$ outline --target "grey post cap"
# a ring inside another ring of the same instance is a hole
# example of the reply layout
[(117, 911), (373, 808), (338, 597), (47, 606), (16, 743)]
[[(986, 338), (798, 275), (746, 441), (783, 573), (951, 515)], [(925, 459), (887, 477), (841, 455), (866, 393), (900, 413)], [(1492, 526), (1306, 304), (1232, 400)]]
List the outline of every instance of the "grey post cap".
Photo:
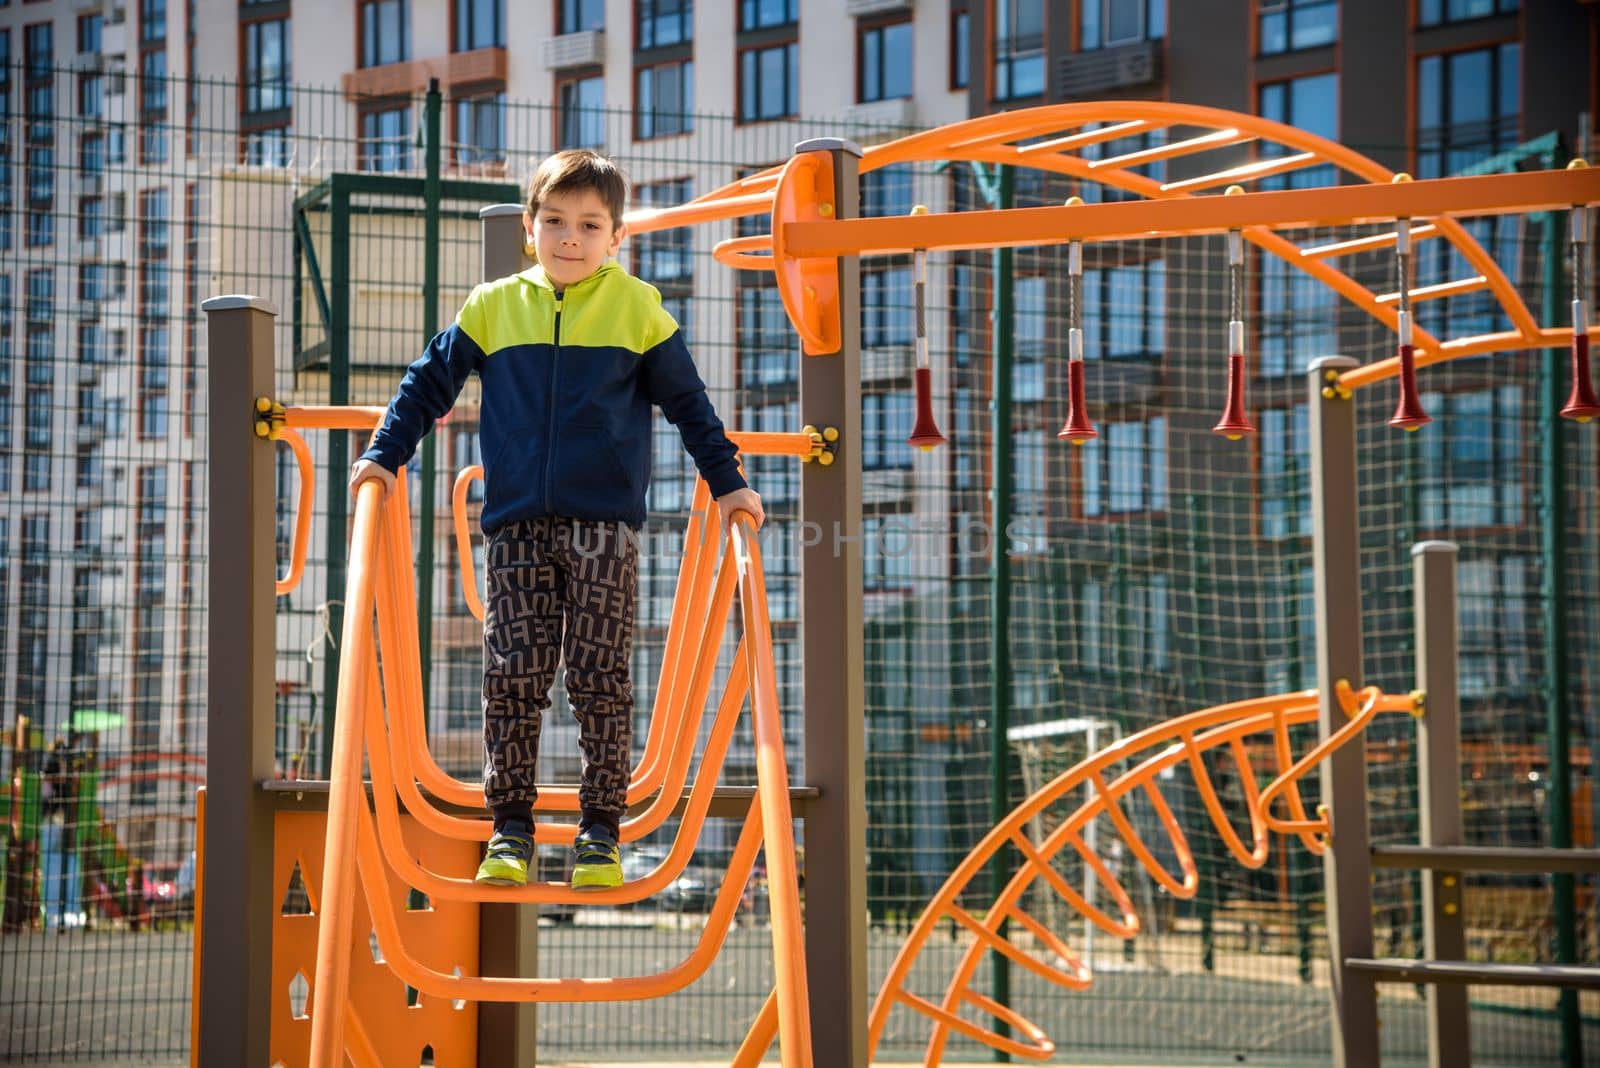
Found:
[(1458, 553), (1459, 548), (1456, 543), (1445, 540), (1426, 540), (1414, 544), (1410, 551), (1412, 556), (1418, 556), (1429, 553), (1446, 553), (1453, 554)]
[(207, 313), (233, 310), (252, 309), (262, 311), (274, 316), (279, 315), (279, 310), (275, 304), (265, 298), (244, 294), (214, 296), (202, 302), (201, 310)]
[(804, 152), (841, 150), (860, 158), (864, 155), (862, 148), (855, 142), (849, 139), (825, 137), (805, 140), (796, 144), (793, 151), (797, 154)]
[(1314, 359), (1308, 365), (1307, 370), (1313, 372), (1325, 369), (1345, 369), (1359, 366), (1359, 361), (1353, 357), (1337, 355), (1331, 355)]
[(513, 215), (520, 216), (524, 211), (524, 206), (520, 204), (505, 203), (487, 206), (479, 210), (479, 220), (484, 220)]

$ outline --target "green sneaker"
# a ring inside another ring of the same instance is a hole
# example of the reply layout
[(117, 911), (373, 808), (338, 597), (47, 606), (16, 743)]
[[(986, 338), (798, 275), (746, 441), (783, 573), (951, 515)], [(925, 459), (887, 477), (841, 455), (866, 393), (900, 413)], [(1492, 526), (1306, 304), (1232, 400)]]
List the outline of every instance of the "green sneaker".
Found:
[(623, 883), (618, 843), (605, 828), (594, 827), (578, 836), (575, 842), (575, 861), (571, 881), (572, 889), (604, 889), (620, 887)]
[(484, 858), (477, 872), (475, 882), (482, 884), (519, 887), (525, 886), (528, 880), (528, 869), (533, 857), (534, 847), (531, 829), (519, 820), (511, 820), (495, 833), (488, 843)]

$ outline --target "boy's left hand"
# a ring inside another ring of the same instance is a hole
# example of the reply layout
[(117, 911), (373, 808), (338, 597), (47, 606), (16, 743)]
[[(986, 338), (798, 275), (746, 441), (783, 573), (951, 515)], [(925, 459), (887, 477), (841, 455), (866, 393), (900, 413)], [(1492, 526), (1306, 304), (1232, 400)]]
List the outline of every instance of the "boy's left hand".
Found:
[(742, 510), (750, 514), (754, 519), (757, 530), (764, 524), (764, 512), (759, 495), (752, 488), (744, 487), (716, 499), (715, 503), (719, 512), (722, 532), (726, 535), (734, 512)]

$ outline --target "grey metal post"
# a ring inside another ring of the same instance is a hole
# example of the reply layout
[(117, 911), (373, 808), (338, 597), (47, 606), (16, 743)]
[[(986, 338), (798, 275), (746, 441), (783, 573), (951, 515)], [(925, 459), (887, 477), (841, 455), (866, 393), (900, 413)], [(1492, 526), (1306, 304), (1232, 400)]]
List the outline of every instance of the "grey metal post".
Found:
[[(537, 904), (487, 903), (480, 908), (479, 964), (482, 975), (529, 976), (537, 974)], [(530, 1002), (486, 1002), (479, 1005), (479, 1064), (487, 1068), (510, 1064), (536, 1065), (537, 1006)], [(482, 226), (482, 278), (490, 280), (516, 273), (524, 269), (522, 205), (500, 204), (483, 208), (479, 214)]]
[[(1457, 545), (1444, 541), (1424, 541), (1413, 547), (1417, 687), (1425, 692), (1425, 711), (1418, 725), (1420, 842), (1424, 848), (1463, 846), (1460, 767), (1458, 678)], [(1466, 960), (1461, 872), (1431, 869), (1423, 880), (1424, 955), (1427, 960)], [(1443, 1068), (1472, 1064), (1467, 986), (1430, 983), (1426, 988), (1430, 1068)]]
[(273, 394), (275, 306), (254, 296), (217, 296), (201, 303), (208, 320), (209, 488), (209, 573), (205, 883), (206, 906), (201, 922), (201, 981), (198, 1065), (209, 1068), (268, 1064), (274, 900), (272, 805), (259, 784), (274, 777), (275, 628), (274, 443), (254, 435), (254, 401)]
[[(802, 548), (801, 648), (804, 702), (804, 770), (806, 783), (820, 790), (805, 819), (806, 952), (815, 1063), (833, 1068), (866, 1068), (867, 964), (866, 830), (862, 562), (860, 334), (859, 259), (852, 256), (839, 258), (840, 351), (826, 356), (799, 356), (801, 423), (840, 429), (840, 446), (833, 465), (803, 464), (801, 476), (801, 529), (820, 532), (815, 544)], [(830, 151), (835, 175), (834, 218), (844, 219), (858, 216), (860, 148), (848, 140), (825, 138), (797, 143), (795, 153)]]
[[(1358, 363), (1349, 357), (1328, 357), (1312, 362), (1309, 372), (1310, 429), (1314, 536), (1313, 552), (1320, 737), (1326, 738), (1347, 721), (1334, 687), (1342, 678), (1354, 689), (1362, 685), (1362, 634), (1356, 446), (1356, 407), (1351, 396), (1334, 388), (1330, 380)], [(1333, 1055), (1335, 1068), (1375, 1068), (1379, 1063), (1376, 988), (1371, 979), (1344, 966), (1348, 957), (1370, 958), (1373, 945), (1365, 753), (1359, 740), (1337, 750), (1321, 767), (1322, 799), (1329, 812), (1332, 844), (1324, 855), (1326, 914), (1334, 1007)]]

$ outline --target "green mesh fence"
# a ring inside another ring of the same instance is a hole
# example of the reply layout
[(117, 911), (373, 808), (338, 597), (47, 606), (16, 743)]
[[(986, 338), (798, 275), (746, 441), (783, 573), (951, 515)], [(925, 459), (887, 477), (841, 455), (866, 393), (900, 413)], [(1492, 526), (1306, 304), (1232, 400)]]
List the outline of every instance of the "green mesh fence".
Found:
[[(235, 85), (106, 79), (102, 116), (80, 111), (81, 71), (9, 70), (0, 273), (0, 577), (9, 793), (0, 989), (0, 1053), (10, 1059), (183, 1057), (188, 1050), (194, 790), (205, 768), (207, 598), (207, 463), (206, 339), (198, 301), (217, 293), (254, 292), (278, 304), (278, 394), (292, 403), (383, 403), (424, 342), (423, 100), (352, 103), (333, 91), (286, 89), (287, 128), (247, 128)], [(862, 264), (870, 977), (874, 989), (920, 909), (992, 823), (991, 560), (997, 543), (1012, 551), (1008, 804), (1118, 737), (1207, 705), (1314, 685), (1304, 364), (1333, 351), (1371, 360), (1391, 351), (1389, 333), (1269, 258), (1248, 258), (1251, 438), (1232, 443), (1210, 433), (1221, 412), (1228, 274), (1221, 240), (1148, 240), (1087, 248), (1084, 299), (1092, 443), (1074, 448), (1055, 436), (1065, 417), (1065, 249), (1017, 250), (1012, 294), (1014, 526), (997, 538), (991, 508), (994, 256), (981, 252), (931, 256), (928, 315), (938, 420), (950, 444), (927, 454), (910, 448), (913, 308), (909, 257)], [(1532, 844), (1549, 840), (1538, 473), (1540, 354), (1520, 353), (1426, 369), (1421, 378), (1434, 424), (1415, 436), (1389, 430), (1390, 386), (1360, 392), (1363, 588), (1367, 680), (1401, 692), (1412, 687), (1410, 544), (1430, 536), (1461, 543), (1464, 804), (1471, 843)], [(1091, 991), (1067, 995), (1014, 968), (1011, 999), (1072, 1057), (1234, 1056), (1325, 1061), (1330, 1041), (1320, 862), (1286, 839), (1255, 873), (1231, 861), (1182, 771), (1163, 786), (1201, 864), (1201, 895), (1183, 903), (1136, 874), (1127, 880), (1148, 927), (1132, 945), (1115, 943), (1048, 898), (1028, 905), (1094, 961)], [(439, 204), (435, 321), (447, 324), (480, 272), (479, 206), (516, 196), (531, 167), (560, 141), (620, 145), (640, 205), (680, 203), (787, 155), (806, 136), (892, 137), (823, 120), (747, 124), (696, 114), (691, 137), (634, 142), (631, 114), (591, 111), (571, 130), (549, 108), (445, 98), (443, 178), (461, 184)], [(757, 219), (630, 239), (622, 256), (682, 321), (723, 418), (752, 430), (798, 429), (798, 350), (769, 275), (723, 269), (709, 254), (718, 239), (766, 229)], [(653, 1054), (722, 1056), (735, 1047), (772, 984), (765, 894), (758, 877), (713, 971), (681, 994), (616, 1013), (591, 1006), (542, 1006), (539, 1043), (546, 1056), (621, 1060)], [(342, 539), (343, 468), (359, 443), (308, 432), (319, 469), (306, 576), (278, 606), (279, 774), (320, 777), (326, 756), (328, 662), (342, 588), (326, 546)], [(454, 775), (479, 775), (479, 633), (462, 596), (448, 505), (456, 471), (478, 460), (475, 382), (436, 436), (429, 711), (432, 750)], [(739, 824), (711, 820), (685, 880), (627, 912), (547, 910), (539, 935), (545, 974), (625, 975), (675, 964), (697, 937)], [(1593, 427), (1567, 427), (1567, 586), (1575, 839), (1594, 844), (1595, 646), (1600, 630), (1600, 449)], [(658, 426), (635, 664), (642, 741), (657, 687), (692, 469), (666, 424)], [(748, 468), (767, 505), (766, 551), (782, 698), (797, 782), (803, 780), (798, 652), (799, 473), (792, 460), (752, 459)], [(1478, 960), (1552, 960), (1554, 935), (1548, 879), (1472, 877), (1466, 899), (1470, 953)], [(1556, 1064), (1553, 994), (1487, 987), (1473, 991), (1473, 1041), (1484, 1063)], [(1414, 724), (1382, 718), (1367, 737), (1373, 841), (1416, 841)], [(892, 168), (863, 178), (864, 214), (983, 207), (982, 185), (964, 164)], [(1381, 952), (1420, 953), (1420, 891), (1414, 875), (1381, 870), (1373, 891)], [(1509, 218), (1482, 233), (1537, 312), (1542, 302), (1542, 222)], [(1383, 989), (1385, 1054), (1423, 1056), (1422, 1002), (1410, 987)], [(1470, 295), (1429, 303), (1420, 323), (1452, 334), (1502, 328), (1494, 306)], [(576, 735), (560, 692), (548, 719), (541, 780), (576, 779)], [(952, 932), (922, 958), (913, 988), (941, 992), (967, 936)], [(280, 447), (278, 555), (286, 568), (299, 482), (289, 450)], [(1025, 172), (1015, 175), (1018, 207), (1101, 193)], [(880, 1051), (889, 1060), (920, 1055), (920, 1019), (897, 1012)], [(1577, 884), (1581, 959), (1595, 961), (1595, 879)], [(753, 742), (742, 725), (724, 781), (753, 782)], [(133, 121), (182, 97), (185, 126)], [(1350, 260), (1362, 278), (1390, 278), (1387, 255)], [(1097, 829), (1102, 856), (1131, 873), (1108, 824)], [(631, 851), (639, 864), (670, 842), (671, 826)], [(349, 379), (330, 370), (342, 344)], [(953, 1056), (989, 1057), (958, 1040)], [(981, 880), (965, 904), (987, 907)], [(1425, 258), (1422, 282), (1446, 277)]]

